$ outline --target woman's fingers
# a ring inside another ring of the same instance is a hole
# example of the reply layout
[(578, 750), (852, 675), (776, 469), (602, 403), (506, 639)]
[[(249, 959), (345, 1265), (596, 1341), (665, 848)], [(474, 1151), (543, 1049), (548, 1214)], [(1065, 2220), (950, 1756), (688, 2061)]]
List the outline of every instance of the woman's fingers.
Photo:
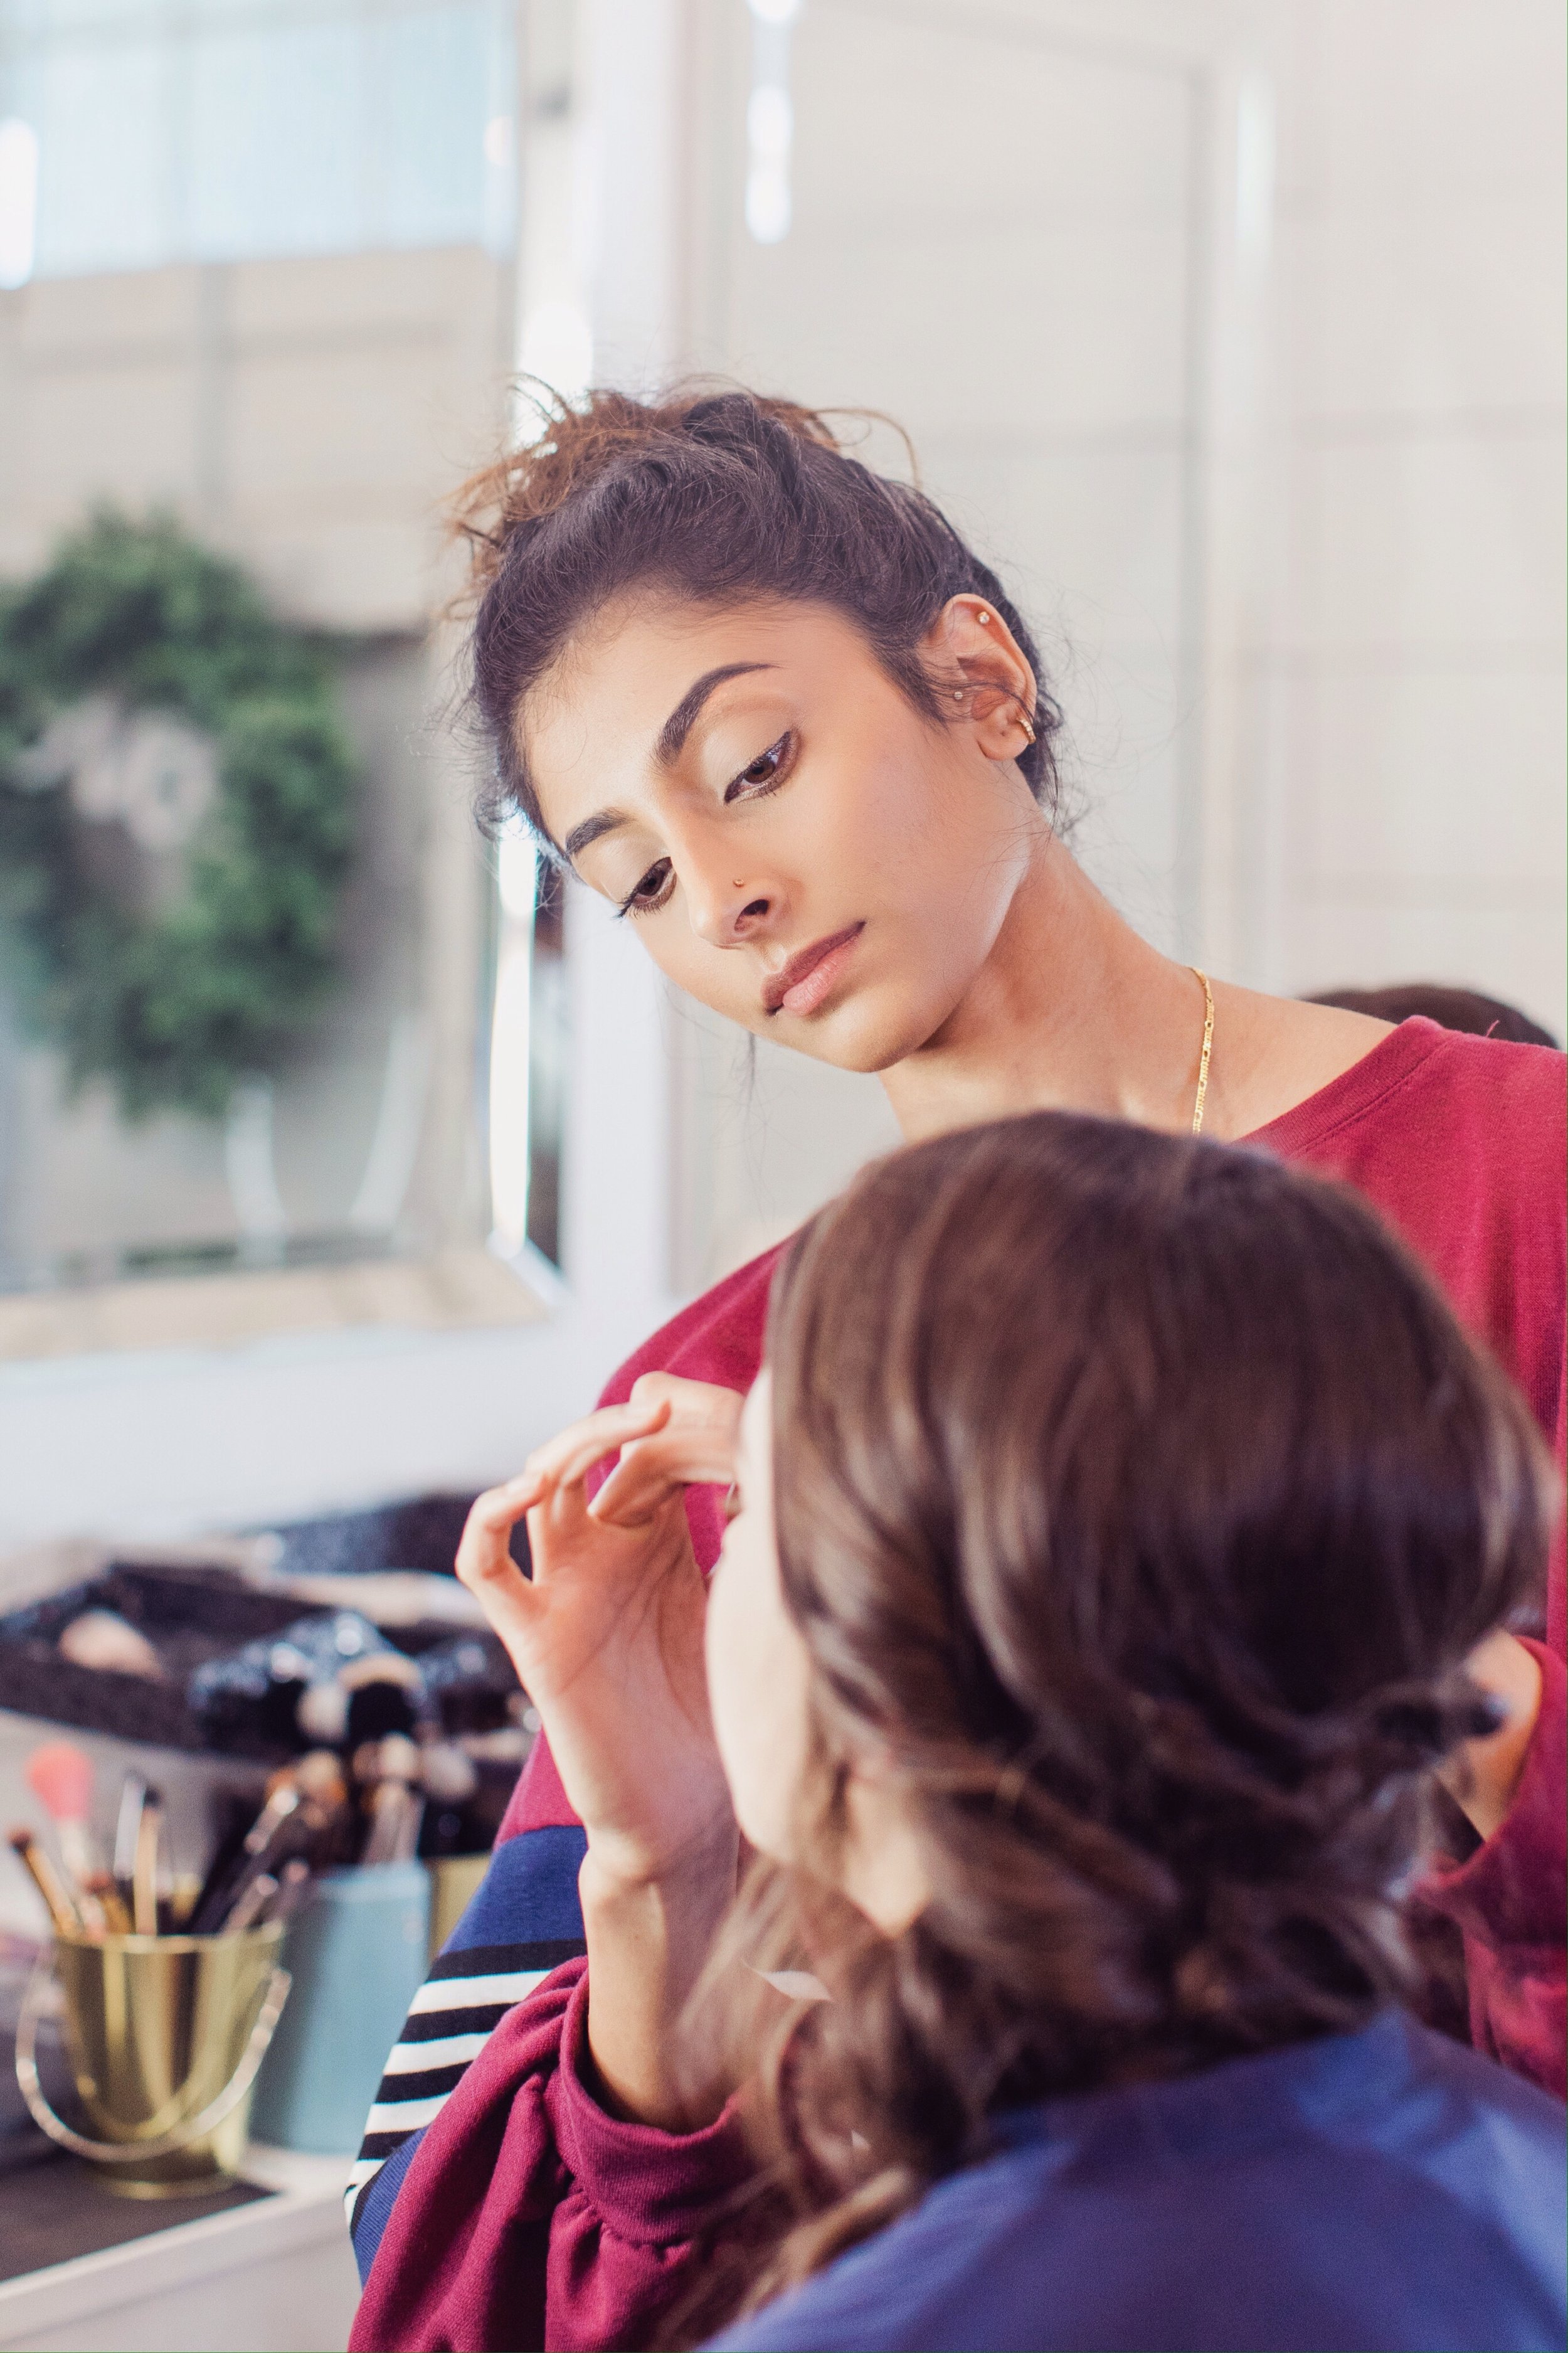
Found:
[(694, 1380), (663, 1372), (640, 1375), (631, 1389), (630, 1401), (635, 1404), (664, 1401), (669, 1405), (671, 1424), (690, 1433), (694, 1440), (705, 1436), (721, 1446), (732, 1443), (744, 1403), (743, 1394), (721, 1385)]
[(552, 1513), (543, 1507), (565, 1505), (568, 1518), (584, 1508), (582, 1493), (573, 1493), (596, 1462), (627, 1442), (658, 1430), (668, 1417), (668, 1405), (659, 1398), (600, 1410), (572, 1425), (535, 1451), (518, 1477), (480, 1495), (471, 1507), (456, 1558), (457, 1576), (476, 1596), (503, 1643), (525, 1633), (533, 1621), (536, 1595), (510, 1556), (510, 1535), (519, 1520), (532, 1514), (534, 1567), (548, 1573)]
[(547, 1483), (531, 1468), (515, 1480), (480, 1494), (470, 1508), (454, 1563), (458, 1579), (475, 1595), (498, 1635), (510, 1649), (510, 1639), (525, 1631), (530, 1622), (531, 1596), (527, 1582), (510, 1553), (510, 1531), (547, 1491)]
[(681, 1436), (666, 1431), (622, 1451), (621, 1459), (592, 1498), (587, 1507), (592, 1517), (605, 1525), (632, 1525), (668, 1501), (671, 1494), (692, 1483), (728, 1482), (729, 1472), (712, 1470), (706, 1456), (696, 1455)]
[(670, 1408), (663, 1399), (646, 1399), (600, 1410), (567, 1430), (542, 1453), (548, 1456), (552, 1487), (563, 1490), (580, 1483), (594, 1466), (610, 1453), (639, 1441), (645, 1442), (662, 1429), (668, 1419)]
[(598, 1460), (658, 1428), (668, 1417), (668, 1407), (659, 1399), (646, 1399), (599, 1409), (569, 1426), (531, 1452), (518, 1482), (533, 1478), (540, 1482), (538, 1493), (582, 1479)]
[(590, 1509), (595, 1517), (610, 1523), (634, 1520), (666, 1499), (674, 1487), (693, 1483), (729, 1484), (734, 1474), (734, 1455), (743, 1399), (739, 1394), (714, 1385), (684, 1380), (668, 1374), (642, 1376), (632, 1390), (633, 1405), (662, 1403), (668, 1409), (664, 1421), (648, 1435), (624, 1443), (620, 1460), (595, 1494)]

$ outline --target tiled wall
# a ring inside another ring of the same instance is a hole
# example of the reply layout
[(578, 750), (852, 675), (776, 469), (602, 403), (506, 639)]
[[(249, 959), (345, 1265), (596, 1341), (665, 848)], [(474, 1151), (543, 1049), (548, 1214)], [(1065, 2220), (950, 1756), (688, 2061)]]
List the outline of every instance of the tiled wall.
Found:
[[(1037, 636), (1045, 678), (1068, 714), (1063, 753), (1078, 853), (1133, 923), (1163, 948), (1196, 955), (1199, 944), (1183, 806), (1192, 797), (1194, 694), (1186, 666), (1195, 528), (1190, 489), (1194, 388), (1194, 81), (1187, 58), (1148, 40), (1078, 38), (1053, 5), (979, 13), (955, 5), (911, 12), (878, 5), (806, 8), (792, 38), (794, 219), (787, 239), (761, 246), (747, 234), (724, 124), (743, 119), (745, 45), (731, 42), (730, 79), (708, 115), (713, 252), (694, 321), (694, 358), (719, 373), (833, 409), (858, 406), (893, 419), (910, 435), (922, 482), (1002, 579)], [(669, 1025), (679, 1090), (674, 1281), (690, 1290), (791, 1228), (898, 1134), (880, 1086), (761, 1042), (740, 1052), (725, 1027), (684, 1006)], [(895, 433), (872, 425), (864, 446), (870, 463), (900, 474), (909, 460)]]
[(368, 253), (41, 280), (0, 296), (0, 576), (25, 575), (95, 501), (108, 500), (132, 510), (164, 504), (256, 567), (291, 612), (333, 626), (370, 631), (421, 630), (439, 596), (440, 499), (491, 448), (507, 349), (506, 273), (478, 248)]
[(1562, 1037), (1564, 1026), (1563, 841), (1563, 11), (1549, 0), (1289, 0), (1279, 88), (1280, 176), (1275, 287), (1277, 423), (1272, 621), (1264, 657), (1268, 754), (1256, 785), (1272, 807), (1276, 863), (1264, 972), (1290, 990), (1417, 977), (1466, 983), (1520, 1002)]
[[(1240, 979), (1289, 994), (1396, 980), (1452, 981), (1515, 1000), (1563, 1034), (1563, 36), (1559, 0), (1259, 0), (1253, 10), (1184, 8), (1184, 51), (1166, 17), (1107, 1), (1089, 24), (1064, 0), (1017, 0), (1005, 11), (860, 0), (806, 10), (793, 37), (795, 222), (784, 242), (761, 248), (746, 236), (727, 124), (742, 121), (748, 54), (737, 34), (709, 100), (710, 254), (695, 271), (697, 364), (804, 398), (886, 410), (911, 431), (926, 482), (1015, 586), (1067, 711), (1080, 856), (1146, 937)], [(762, 1047), (749, 1068), (721, 1028), (682, 1008), (669, 1023), (679, 1099), (675, 1281), (689, 1289), (795, 1221), (895, 1133), (877, 1088)], [(1240, 84), (1270, 67), (1278, 168), (1271, 246), (1240, 369), (1220, 319)], [(1248, 489), (1217, 524), (1193, 451), (1235, 409), (1252, 455)], [(1228, 564), (1237, 571), (1242, 672), (1203, 665), (1198, 585)], [(1208, 789), (1210, 722), (1241, 745), (1230, 797)], [(1196, 876), (1223, 868), (1226, 904), (1211, 907)], [(871, 438), (872, 462), (902, 462), (891, 436)]]

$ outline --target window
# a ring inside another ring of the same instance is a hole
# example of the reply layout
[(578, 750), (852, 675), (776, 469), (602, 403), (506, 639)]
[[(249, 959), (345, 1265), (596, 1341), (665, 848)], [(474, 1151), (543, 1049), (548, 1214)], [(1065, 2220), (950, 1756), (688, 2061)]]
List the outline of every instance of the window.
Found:
[(16, 254), (30, 241), (30, 274), (51, 278), (203, 261), (470, 243), (501, 253), (510, 245), (514, 205), (511, 125), (514, 79), (512, 11), (499, 0), (199, 0), (167, 8), (128, 0), (0, 0), (0, 125), (13, 126), (0, 181), (0, 263), (10, 256), (5, 283), (22, 282)]

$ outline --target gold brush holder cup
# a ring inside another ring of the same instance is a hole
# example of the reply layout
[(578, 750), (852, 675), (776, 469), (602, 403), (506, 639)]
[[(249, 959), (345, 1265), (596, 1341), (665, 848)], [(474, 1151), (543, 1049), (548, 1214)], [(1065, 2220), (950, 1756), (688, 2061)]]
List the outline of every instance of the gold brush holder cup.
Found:
[[(208, 1936), (59, 1936), (35, 1970), (23, 2002), (15, 2042), (17, 2086), (35, 2121), (56, 2143), (100, 2168), (106, 2186), (122, 2195), (147, 2198), (200, 2194), (237, 2174), (246, 2145), (251, 2089), (289, 1990), (289, 1975), (276, 1964), (284, 1926), (276, 1921), (241, 1931)], [(42, 2090), (35, 2054), (39, 2021), (51, 2010), (61, 2017), (79, 2094), (102, 2140), (79, 2134), (58, 2116)]]

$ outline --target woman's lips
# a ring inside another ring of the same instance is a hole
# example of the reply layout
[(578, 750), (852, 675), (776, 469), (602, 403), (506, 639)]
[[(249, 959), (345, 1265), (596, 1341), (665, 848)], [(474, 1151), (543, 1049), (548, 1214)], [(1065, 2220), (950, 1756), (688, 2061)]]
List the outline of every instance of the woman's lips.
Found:
[(809, 1015), (816, 1010), (833, 988), (865, 924), (858, 922), (799, 952), (763, 985), (764, 1009), (771, 1015), (784, 1009), (796, 1015)]

